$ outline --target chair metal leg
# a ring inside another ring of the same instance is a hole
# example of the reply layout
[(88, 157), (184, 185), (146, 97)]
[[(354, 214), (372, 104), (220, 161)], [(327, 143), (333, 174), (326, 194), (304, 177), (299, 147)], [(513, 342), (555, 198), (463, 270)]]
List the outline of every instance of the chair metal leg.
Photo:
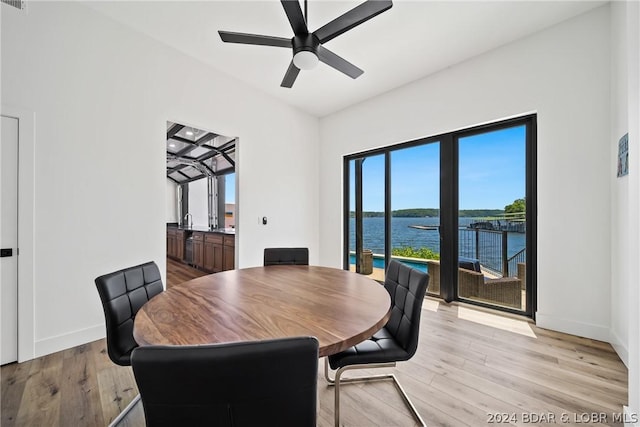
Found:
[(330, 378), (329, 375), (329, 368), (328, 357), (325, 357), (324, 360), (324, 374), (326, 381), (330, 384), (328, 385), (333, 385), (335, 382), (335, 380)]
[(415, 419), (422, 427), (426, 427), (426, 424), (409, 398), (404, 389), (399, 382), (394, 374), (385, 374), (347, 378), (341, 379), (342, 373), (347, 370), (360, 369), (383, 368), (396, 366), (396, 362), (362, 365), (350, 365), (339, 368), (336, 372), (335, 378), (331, 380), (329, 373), (328, 358), (325, 358), (325, 378), (330, 386), (335, 386), (334, 408), (334, 413), (335, 427), (339, 427), (340, 412), (340, 384), (349, 383), (368, 382), (388, 379), (392, 379), (397, 389), (400, 393), (406, 405), (410, 410)]
[(109, 425), (109, 427), (117, 427), (119, 424), (131, 410), (140, 400), (141, 399), (140, 394), (137, 394), (132, 400), (123, 410)]

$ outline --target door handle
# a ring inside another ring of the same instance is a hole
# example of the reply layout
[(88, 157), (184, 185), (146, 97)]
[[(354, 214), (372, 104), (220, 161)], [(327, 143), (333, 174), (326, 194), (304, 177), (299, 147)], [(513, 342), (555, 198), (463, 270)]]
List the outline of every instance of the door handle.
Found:
[(11, 257), (13, 254), (13, 249), (11, 248), (3, 248), (1, 249), (0, 250), (0, 257)]

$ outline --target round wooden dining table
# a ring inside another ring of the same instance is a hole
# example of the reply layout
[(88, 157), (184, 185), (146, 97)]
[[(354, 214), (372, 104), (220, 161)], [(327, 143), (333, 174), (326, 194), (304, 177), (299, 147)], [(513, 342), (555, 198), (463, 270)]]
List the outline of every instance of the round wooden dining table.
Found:
[(194, 345), (272, 339), (300, 336), (314, 336), (319, 340), (319, 357), (337, 353), (369, 338), (389, 320), (391, 306), (390, 296), (384, 287), (377, 282), (362, 275), (339, 269), (316, 266), (277, 265), (226, 271), (194, 279), (168, 289), (147, 302), (135, 316), (133, 335), (139, 345)]

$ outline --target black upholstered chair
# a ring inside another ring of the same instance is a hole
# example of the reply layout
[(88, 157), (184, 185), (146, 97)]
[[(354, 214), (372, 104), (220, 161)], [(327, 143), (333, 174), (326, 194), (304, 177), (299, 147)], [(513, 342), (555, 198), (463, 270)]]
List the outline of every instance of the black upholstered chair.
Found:
[[(394, 374), (387, 374), (364, 377), (348, 378), (340, 378), (344, 371), (351, 369), (366, 369), (380, 367), (395, 367), (396, 362), (409, 360), (416, 352), (418, 344), (421, 309), (429, 280), (429, 274), (412, 268), (395, 260), (391, 260), (387, 268), (384, 286), (390, 295), (392, 310), (390, 318), (386, 325), (371, 338), (340, 353), (332, 355), (325, 359), (325, 377), (330, 385), (335, 385), (335, 425), (339, 426), (340, 392), (340, 385), (344, 383), (386, 379), (392, 379), (407, 405), (420, 425), (426, 425), (397, 379)], [(334, 379), (330, 379), (328, 366), (337, 371)]]
[[(103, 275), (95, 279), (95, 283), (102, 302), (106, 323), (107, 348), (110, 359), (117, 365), (126, 366), (131, 366), (131, 352), (138, 346), (133, 336), (133, 326), (136, 313), (147, 301), (164, 290), (159, 270), (154, 262), (147, 263)], [(111, 426), (116, 426), (140, 399), (139, 394), (130, 403), (112, 422)]]
[(309, 253), (308, 248), (264, 248), (264, 266), (277, 265), (309, 265)]
[(196, 346), (144, 346), (136, 348), (132, 355), (132, 366), (142, 399), (147, 427), (176, 426), (231, 426), (238, 427), (269, 426), (316, 426), (318, 342), (313, 336), (283, 339)]

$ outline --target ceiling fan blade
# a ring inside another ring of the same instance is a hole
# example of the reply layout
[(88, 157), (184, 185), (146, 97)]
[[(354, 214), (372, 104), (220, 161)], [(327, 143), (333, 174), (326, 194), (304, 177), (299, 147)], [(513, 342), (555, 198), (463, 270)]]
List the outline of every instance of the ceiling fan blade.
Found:
[(224, 31), (218, 31), (219, 34), (223, 42), (244, 44), (272, 46), (279, 47), (292, 48), (292, 40), (286, 38), (262, 35), (244, 33), (240, 33)]
[(281, 87), (291, 88), (297, 77), (300, 71), (300, 69), (295, 66), (292, 60), (286, 72), (281, 84)]
[(295, 35), (304, 35), (308, 34), (307, 26), (298, 0), (280, 0), (287, 16)]
[(354, 8), (315, 31), (314, 33), (321, 43), (324, 43), (372, 18), (385, 11), (391, 8), (393, 4), (391, 0), (368, 0)]
[(354, 79), (360, 76), (364, 71), (327, 49), (322, 46), (319, 46), (317, 51), (319, 60), (326, 64), (343, 73)]

